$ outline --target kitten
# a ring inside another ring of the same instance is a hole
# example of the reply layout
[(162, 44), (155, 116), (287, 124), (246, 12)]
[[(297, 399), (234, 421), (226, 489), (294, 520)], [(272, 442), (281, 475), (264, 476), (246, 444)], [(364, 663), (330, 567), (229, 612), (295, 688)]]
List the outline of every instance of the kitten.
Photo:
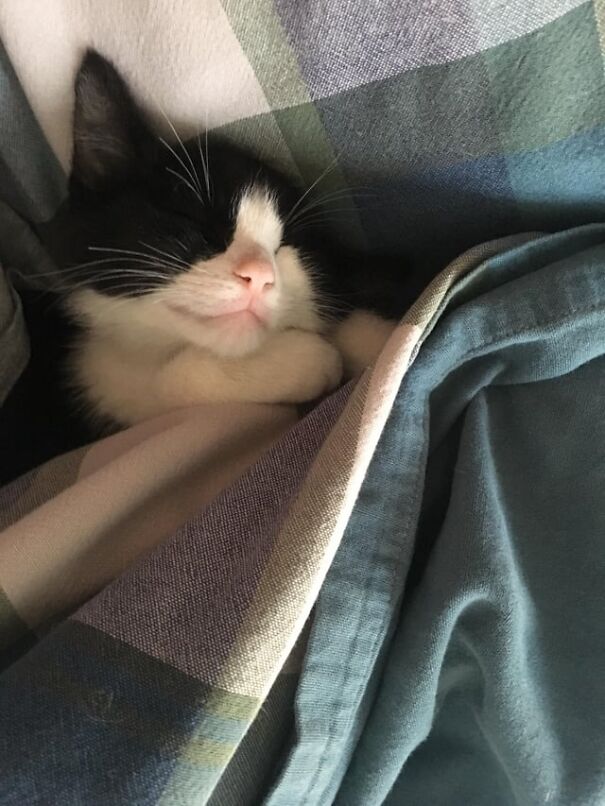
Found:
[[(59, 331), (69, 346), (68, 379), (98, 423), (126, 426), (179, 407), (214, 401), (302, 403), (314, 400), (338, 385), (344, 372), (359, 372), (377, 353), (395, 324), (371, 313), (355, 313), (338, 326), (344, 311), (365, 307), (394, 320), (399, 317), (417, 293), (409, 275), (401, 283), (399, 258), (390, 265), (360, 260), (330, 242), (320, 230), (298, 228), (293, 213), (301, 204), (301, 193), (278, 172), (211, 133), (172, 146), (154, 133), (117, 70), (95, 51), (87, 51), (75, 81), (74, 146), (68, 198), (51, 222), (38, 226), (38, 233), (58, 269), (52, 286), (69, 318), (59, 326), (56, 318), (45, 318), (37, 301), (26, 300), (26, 311), (33, 326), (32, 361), (24, 381), (4, 407), (2, 431), (13, 440), (13, 422), (25, 404), (30, 414), (28, 447), (36, 442), (34, 431), (45, 444), (44, 456), (28, 456), (28, 467), (99, 434), (82, 439), (78, 418), (69, 412), (63, 440), (53, 437), (61, 432), (61, 385), (52, 380), (60, 347)], [(23, 448), (17, 443), (11, 452), (24, 472)], [(33, 390), (41, 377), (46, 400), (42, 406)]]
[(174, 148), (154, 135), (116, 70), (96, 52), (87, 53), (76, 77), (73, 160), (67, 204), (41, 234), (60, 271), (66, 310), (83, 328), (72, 350), (69, 374), (93, 413), (126, 426), (176, 408), (211, 401), (289, 402), (299, 403), (316, 398), (338, 385), (342, 375), (342, 362), (338, 350), (323, 338), (322, 283), (315, 276), (317, 268), (288, 228), (287, 217), (298, 196), (280, 176), (236, 148), (196, 138)]

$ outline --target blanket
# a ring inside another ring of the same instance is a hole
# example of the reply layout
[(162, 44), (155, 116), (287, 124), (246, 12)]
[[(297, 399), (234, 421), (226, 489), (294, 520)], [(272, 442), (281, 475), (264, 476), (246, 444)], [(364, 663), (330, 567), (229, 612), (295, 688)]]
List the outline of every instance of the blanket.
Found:
[[(51, 216), (65, 194), (72, 77), (84, 46), (92, 44), (117, 61), (160, 126), (163, 108), (184, 135), (207, 123), (278, 163), (306, 188), (324, 173), (325, 214), (338, 236), (368, 251), (400, 250), (430, 275), (450, 261), (406, 315), (371, 372), (326, 399), (297, 424), (287, 407), (182, 411), (56, 459), (0, 491), (0, 639), (3, 670), (0, 676), (0, 803), (190, 804), (307, 803), (580, 804), (603, 801), (604, 691), (598, 672), (603, 663), (603, 392), (605, 231), (589, 222), (604, 219), (605, 94), (601, 38), (605, 11), (599, 1), (384, 3), (254, 0), (75, 3), (15, 1), (0, 5), (2, 115), (0, 119), (0, 258), (14, 274), (42, 284), (46, 258), (30, 225)], [(19, 357), (1, 365), (6, 390), (25, 362), (25, 342), (17, 336), (6, 341)], [(19, 333), (18, 303), (8, 290), (2, 319)]]

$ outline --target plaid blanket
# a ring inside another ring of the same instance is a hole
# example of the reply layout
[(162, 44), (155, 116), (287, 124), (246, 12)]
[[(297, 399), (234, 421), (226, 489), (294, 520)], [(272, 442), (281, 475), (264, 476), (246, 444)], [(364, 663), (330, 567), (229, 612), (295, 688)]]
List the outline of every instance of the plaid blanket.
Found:
[[(0, 256), (7, 267), (33, 278), (46, 259), (26, 223), (50, 216), (64, 194), (71, 75), (83, 44), (93, 43), (122, 65), (144, 97), (146, 77), (183, 132), (204, 121), (277, 161), (307, 186), (323, 173), (335, 234), (372, 251), (403, 249), (429, 272), (450, 262), (405, 317), (375, 366), (357, 385), (340, 389), (297, 424), (288, 408), (180, 412), (58, 459), (0, 491), (0, 642), (4, 669), (0, 677), (0, 803), (15, 804), (347, 803), (595, 803), (603, 800), (605, 693), (596, 670), (603, 667), (603, 506), (603, 376), (604, 232), (598, 225), (543, 238), (514, 232), (561, 229), (604, 219), (605, 111), (602, 35), (605, 9), (599, 1), (345, 3), (284, 0), (190, 2), (66, 4), (50, 0), (32, 16), (21, 2), (0, 7), (2, 99), (0, 126)], [(1, 365), (6, 389), (23, 363), (14, 304), (6, 307), (16, 359)], [(168, 105), (180, 86), (188, 113)], [(41, 25), (47, 35), (46, 51), (34, 48)]]

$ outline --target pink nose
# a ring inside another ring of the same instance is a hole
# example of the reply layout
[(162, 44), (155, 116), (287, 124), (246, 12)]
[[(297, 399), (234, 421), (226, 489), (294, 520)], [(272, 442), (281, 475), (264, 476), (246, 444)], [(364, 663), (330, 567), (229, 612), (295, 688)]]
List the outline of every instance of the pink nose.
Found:
[(234, 274), (247, 284), (250, 290), (254, 293), (260, 293), (273, 286), (275, 279), (273, 267), (269, 260), (255, 258), (246, 260), (239, 264), (234, 270)]

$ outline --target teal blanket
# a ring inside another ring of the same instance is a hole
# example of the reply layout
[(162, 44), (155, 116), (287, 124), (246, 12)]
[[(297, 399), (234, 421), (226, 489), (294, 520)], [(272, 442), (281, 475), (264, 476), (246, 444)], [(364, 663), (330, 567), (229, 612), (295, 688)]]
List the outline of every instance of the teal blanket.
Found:
[(321, 592), (296, 701), (296, 739), (268, 802), (269, 806), (404, 804), (440, 806), (578, 805), (605, 803), (605, 227), (591, 227), (534, 241), (488, 261), (462, 285), (405, 379), (339, 550)]

